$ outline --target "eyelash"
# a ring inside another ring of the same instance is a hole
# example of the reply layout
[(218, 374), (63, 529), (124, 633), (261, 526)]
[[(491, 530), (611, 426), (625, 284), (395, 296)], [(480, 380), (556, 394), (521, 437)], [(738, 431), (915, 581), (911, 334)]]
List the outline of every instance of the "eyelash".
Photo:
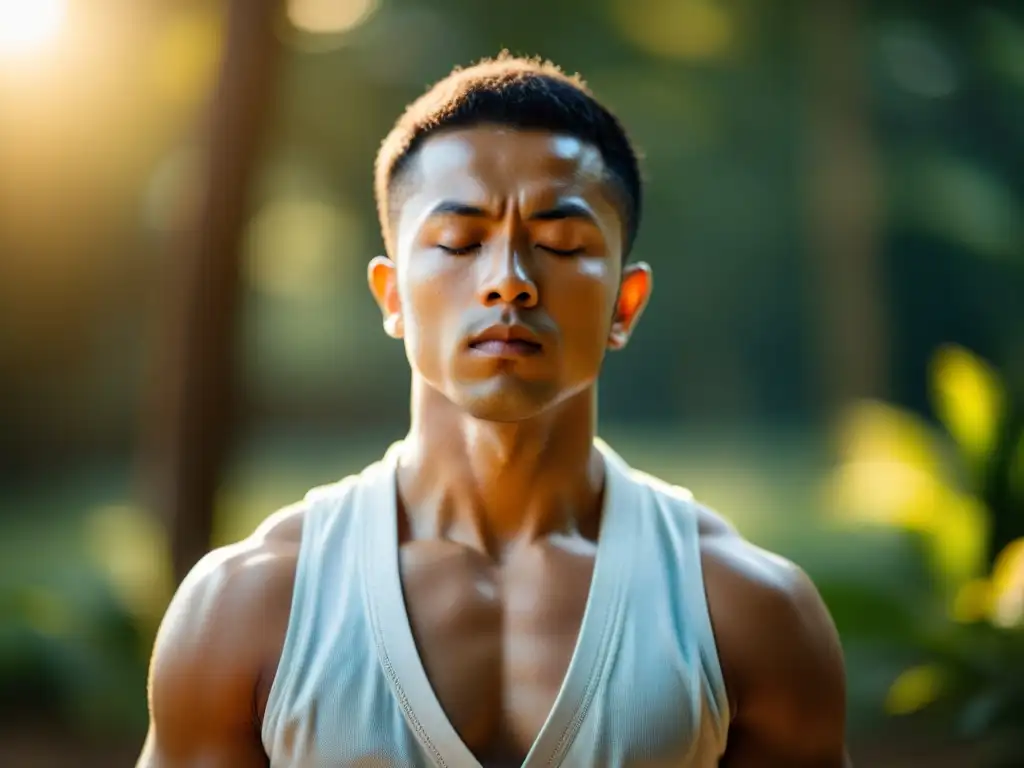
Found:
[(474, 251), (480, 247), (480, 243), (458, 248), (452, 248), (439, 244), (437, 247), (448, 254), (455, 255), (466, 255)]
[(582, 246), (571, 250), (562, 250), (553, 248), (546, 246), (536, 246), (555, 255), (567, 257), (580, 254), (585, 250)]
[[(467, 255), (480, 247), (479, 243), (459, 248), (452, 248), (442, 245), (437, 246), (446, 253), (453, 255)], [(581, 247), (576, 249), (566, 250), (557, 249), (546, 246), (538, 245), (537, 247), (555, 255), (566, 257), (581, 254), (585, 249)]]

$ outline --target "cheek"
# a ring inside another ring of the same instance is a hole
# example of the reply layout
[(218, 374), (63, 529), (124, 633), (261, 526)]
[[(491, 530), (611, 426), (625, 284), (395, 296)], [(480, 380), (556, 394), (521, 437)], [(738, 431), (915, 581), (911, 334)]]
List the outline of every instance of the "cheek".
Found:
[(567, 352), (570, 356), (591, 359), (600, 359), (603, 355), (611, 325), (617, 292), (618, 270), (605, 259), (582, 259), (574, 262), (567, 262), (566, 267), (572, 267), (556, 277), (557, 295), (551, 296), (552, 313), (563, 332), (567, 345)]
[(443, 344), (446, 331), (451, 331), (449, 319), (453, 308), (458, 306), (456, 299), (459, 288), (458, 277), (436, 259), (426, 256), (411, 261), (401, 272), (399, 278), (399, 287), (405, 331), (405, 344), (410, 358), (415, 357), (421, 364), (434, 355)]

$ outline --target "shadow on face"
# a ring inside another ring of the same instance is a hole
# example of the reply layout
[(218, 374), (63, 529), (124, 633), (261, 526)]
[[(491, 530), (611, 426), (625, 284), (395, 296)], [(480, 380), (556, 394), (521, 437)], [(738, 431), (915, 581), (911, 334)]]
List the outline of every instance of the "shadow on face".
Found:
[(650, 269), (644, 264), (623, 265), (623, 220), (598, 149), (573, 137), (490, 126), (480, 126), (437, 134), (424, 142), (398, 182), (394, 204), (393, 260), (377, 257), (369, 267), (370, 287), (383, 312), (386, 332), (403, 339), (414, 376), (469, 414), (484, 420), (511, 422), (526, 420), (593, 387), (607, 350), (624, 346), (651, 293)]

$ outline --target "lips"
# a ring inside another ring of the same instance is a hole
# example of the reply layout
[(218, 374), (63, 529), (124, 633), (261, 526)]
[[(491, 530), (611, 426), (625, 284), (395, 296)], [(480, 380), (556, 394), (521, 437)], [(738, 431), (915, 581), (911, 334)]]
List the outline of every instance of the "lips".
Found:
[(469, 344), (470, 349), (481, 354), (498, 357), (522, 357), (534, 355), (541, 351), (542, 345), (536, 334), (525, 326), (517, 324), (498, 324), (490, 327), (472, 338)]

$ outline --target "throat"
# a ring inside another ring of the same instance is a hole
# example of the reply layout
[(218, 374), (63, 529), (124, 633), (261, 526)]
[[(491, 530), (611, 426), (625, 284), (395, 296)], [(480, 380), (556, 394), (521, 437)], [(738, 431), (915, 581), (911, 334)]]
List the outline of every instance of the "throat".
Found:
[(604, 482), (604, 456), (595, 444), (596, 392), (592, 386), (529, 418), (514, 422), (497, 422), (475, 417), (421, 378), (413, 376), (412, 421), (398, 456), (397, 479), (400, 510), (407, 523), (406, 533), (413, 539), (450, 539), (482, 552), (497, 563), (518, 545), (535, 542), (553, 534), (596, 529)]
[(560, 446), (518, 451), (479, 442), (464, 445), (458, 451), (428, 449), (414, 439), (406, 440), (397, 471), (398, 501), (404, 541), (439, 539), (452, 541), (477, 550), (499, 563), (516, 547), (554, 536), (596, 538), (603, 494), (605, 469), (603, 457), (590, 440), (584, 450), (571, 451)]

